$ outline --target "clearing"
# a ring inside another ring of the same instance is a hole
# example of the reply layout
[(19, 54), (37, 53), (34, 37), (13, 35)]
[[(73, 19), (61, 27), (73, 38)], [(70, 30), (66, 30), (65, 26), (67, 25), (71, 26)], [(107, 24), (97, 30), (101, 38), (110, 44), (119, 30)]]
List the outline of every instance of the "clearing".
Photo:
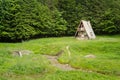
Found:
[[(0, 80), (119, 80), (120, 78), (120, 39), (119, 35), (115, 35), (117, 36), (99, 36), (94, 40), (78, 40), (73, 37), (69, 37), (51, 38), (44, 38), (33, 40), (28, 41), (21, 43), (0, 43)], [(16, 56), (9, 54), (13, 51), (20, 51), (22, 50), (26, 50), (34, 52), (28, 55), (23, 55), (22, 57)], [(70, 55), (66, 48), (66, 46), (69, 46)], [(62, 54), (57, 57), (56, 55), (61, 52), (62, 50)]]

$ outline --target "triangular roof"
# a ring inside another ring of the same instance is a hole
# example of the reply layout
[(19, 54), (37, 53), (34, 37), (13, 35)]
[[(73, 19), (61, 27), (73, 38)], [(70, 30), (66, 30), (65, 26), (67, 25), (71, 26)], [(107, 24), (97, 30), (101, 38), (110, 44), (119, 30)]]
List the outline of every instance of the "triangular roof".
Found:
[[(83, 26), (86, 32), (89, 39), (95, 39), (96, 37), (94, 32), (90, 23), (90, 21), (81, 20), (80, 25), (79, 23), (78, 30), (81, 26), (82, 25)], [(77, 36), (78, 31), (77, 29), (75, 36)]]

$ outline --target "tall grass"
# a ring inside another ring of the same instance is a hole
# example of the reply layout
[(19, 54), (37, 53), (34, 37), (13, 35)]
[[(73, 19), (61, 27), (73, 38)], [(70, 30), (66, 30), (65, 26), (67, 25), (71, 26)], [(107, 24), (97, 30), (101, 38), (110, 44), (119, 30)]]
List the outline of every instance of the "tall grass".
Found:
[[(45, 38), (27, 41), (22, 43), (0, 43), (0, 80), (41, 80), (67, 80), (113, 80), (119, 80), (120, 72), (120, 39), (119, 35), (115, 36), (97, 36), (97, 39), (93, 40), (78, 40), (72, 37), (49, 38)], [(66, 72), (61, 70), (59, 70), (51, 65), (50, 62), (41, 54), (46, 54), (53, 55), (57, 54), (57, 53), (62, 50), (64, 50), (64, 52), (58, 59), (60, 63), (65, 63), (69, 64), (73, 67), (82, 69), (86, 70), (90, 70), (95, 71), (92, 73), (76, 71), (70, 71)], [(14, 50), (28, 50), (33, 51), (33, 54), (21, 57), (14, 57), (9, 53), (13, 51)], [(85, 58), (86, 55), (90, 55), (88, 54), (92, 54), (96, 56), (96, 58)], [(71, 56), (69, 57), (67, 49), (66, 51), (66, 46), (69, 46), (69, 49), (71, 53)], [(103, 73), (104, 74), (99, 74), (99, 73)]]

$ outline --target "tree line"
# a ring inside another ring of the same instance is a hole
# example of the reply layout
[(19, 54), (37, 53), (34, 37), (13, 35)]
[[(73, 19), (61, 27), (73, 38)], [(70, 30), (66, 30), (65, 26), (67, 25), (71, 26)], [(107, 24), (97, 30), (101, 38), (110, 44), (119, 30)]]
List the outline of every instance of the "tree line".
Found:
[(77, 27), (80, 22), (80, 20), (87, 20), (91, 21), (93, 28), (96, 34), (119, 34), (120, 32), (120, 1), (118, 0), (0, 0), (0, 41), (8, 41), (6, 42), (15, 41), (20, 41), (27, 40), (33, 38), (40, 37), (61, 36), (65, 36), (74, 35)]

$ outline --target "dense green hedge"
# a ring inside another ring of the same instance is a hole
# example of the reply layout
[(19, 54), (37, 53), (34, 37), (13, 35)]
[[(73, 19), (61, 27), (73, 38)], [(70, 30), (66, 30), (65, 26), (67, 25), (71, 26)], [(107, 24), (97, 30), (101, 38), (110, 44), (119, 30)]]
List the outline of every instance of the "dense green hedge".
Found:
[(74, 35), (76, 29), (81, 19), (82, 20), (90, 20), (96, 34), (119, 34), (120, 32), (120, 1), (118, 0), (73, 0), (1, 0), (0, 3), (0, 41), (20, 41), (29, 39), (35, 37), (42, 37), (55, 36)]

